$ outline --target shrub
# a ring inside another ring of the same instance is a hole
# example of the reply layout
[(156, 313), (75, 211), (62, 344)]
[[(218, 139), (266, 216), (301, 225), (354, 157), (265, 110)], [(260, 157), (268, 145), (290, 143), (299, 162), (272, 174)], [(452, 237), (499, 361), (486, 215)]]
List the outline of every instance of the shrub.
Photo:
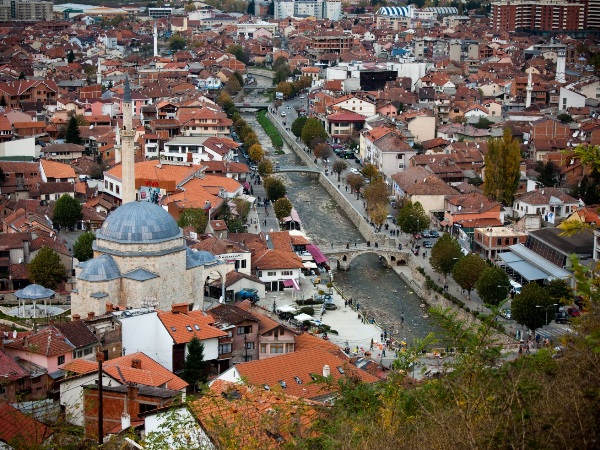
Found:
[(315, 312), (313, 307), (307, 306), (300, 308), (300, 313), (302, 313), (307, 314), (313, 316)]

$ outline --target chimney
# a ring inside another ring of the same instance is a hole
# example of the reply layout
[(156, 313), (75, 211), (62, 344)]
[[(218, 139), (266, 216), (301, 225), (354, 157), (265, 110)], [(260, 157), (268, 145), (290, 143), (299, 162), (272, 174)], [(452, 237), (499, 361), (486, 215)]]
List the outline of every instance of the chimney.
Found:
[(130, 382), (128, 384), (127, 399), (133, 399), (137, 398), (139, 390), (139, 389), (136, 383)]
[(81, 319), (81, 316), (79, 314), (75, 314), (72, 316), (72, 320), (75, 321), (77, 321)]
[(131, 360), (131, 367), (137, 369), (141, 369), (141, 360), (136, 358)]
[(226, 247), (226, 253), (232, 253), (233, 251), (233, 244), (227, 244)]
[(94, 318), (95, 316), (95, 312), (91, 311), (92, 312), (88, 312), (87, 316), (88, 320), (90, 320)]
[(130, 426), (131, 425), (130, 420), (130, 415), (126, 413), (123, 413), (121, 416), (121, 422), (122, 430), (128, 429)]
[(323, 377), (326, 377), (330, 376), (330, 368), (327, 364), (323, 366)]
[(107, 302), (105, 306), (106, 312), (112, 312), (114, 310), (114, 306), (113, 303), (109, 302)]
[(172, 307), (171, 312), (174, 314), (185, 314), (189, 311), (189, 307), (187, 303), (179, 303), (177, 304), (173, 304)]

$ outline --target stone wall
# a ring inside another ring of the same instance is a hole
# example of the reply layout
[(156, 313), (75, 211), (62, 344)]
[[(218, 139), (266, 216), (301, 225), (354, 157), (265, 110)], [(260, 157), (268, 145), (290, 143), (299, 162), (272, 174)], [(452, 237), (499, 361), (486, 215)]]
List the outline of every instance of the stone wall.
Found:
[[(398, 246), (396, 240), (382, 234), (377, 235), (374, 231), (365, 218), (344, 196), (337, 188), (337, 180), (335, 183), (326, 176), (320, 175), (318, 178), (320, 183), (337, 203), (356, 227), (366, 241), (376, 242), (380, 245), (394, 247)], [(273, 115), (269, 111), (267, 115), (272, 122), (278, 129), (284, 140), (290, 147), (304, 162), (309, 167), (316, 167), (313, 157), (304, 151), (304, 146), (302, 142), (294, 140), (279, 124)]]

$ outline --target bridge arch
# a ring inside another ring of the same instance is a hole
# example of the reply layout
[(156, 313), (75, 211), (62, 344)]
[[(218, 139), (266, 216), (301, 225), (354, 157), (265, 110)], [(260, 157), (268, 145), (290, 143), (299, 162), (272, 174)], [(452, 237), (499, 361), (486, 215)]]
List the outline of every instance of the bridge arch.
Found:
[(396, 266), (402, 266), (408, 264), (409, 254), (405, 252), (389, 250), (384, 250), (376, 248), (371, 248), (367, 249), (355, 250), (350, 249), (343, 251), (337, 251), (329, 254), (329, 259), (333, 264), (334, 260), (338, 270), (348, 271), (351, 264), (355, 258), (369, 253), (374, 254), (384, 261), (384, 265), (389, 268)]

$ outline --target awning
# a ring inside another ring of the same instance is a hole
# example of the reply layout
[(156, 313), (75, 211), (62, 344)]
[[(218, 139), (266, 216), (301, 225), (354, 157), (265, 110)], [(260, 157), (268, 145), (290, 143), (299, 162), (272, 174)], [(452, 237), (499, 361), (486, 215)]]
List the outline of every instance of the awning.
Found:
[(317, 266), (314, 262), (310, 261), (306, 262), (303, 262), (303, 266), (308, 269), (318, 268), (317, 267)]
[(285, 217), (283, 220), (284, 223), (293, 222), (301, 223), (300, 217), (299, 216), (295, 209), (292, 209), (290, 213), (290, 216)]
[(252, 190), (251, 189), (251, 188), (250, 184), (246, 181), (247, 182), (243, 182), (243, 187), (248, 191)]
[(328, 260), (324, 255), (318, 248), (317, 246), (313, 244), (308, 244), (310, 245), (306, 245), (306, 250), (312, 255), (314, 260), (317, 264), (321, 264), (327, 262)]
[(311, 320), (313, 319), (313, 317), (307, 314), (303, 313), (296, 316), (294, 316), (294, 319), (300, 322)]
[(288, 288), (291, 287), (295, 290), (297, 291), (301, 289), (300, 288), (297, 280), (293, 279), (287, 279), (282, 281), (284, 282), (283, 283), (284, 287)]
[(277, 312), (289, 312), (294, 313), (298, 311), (299, 310), (295, 307), (291, 305), (283, 305), (276, 308)]

